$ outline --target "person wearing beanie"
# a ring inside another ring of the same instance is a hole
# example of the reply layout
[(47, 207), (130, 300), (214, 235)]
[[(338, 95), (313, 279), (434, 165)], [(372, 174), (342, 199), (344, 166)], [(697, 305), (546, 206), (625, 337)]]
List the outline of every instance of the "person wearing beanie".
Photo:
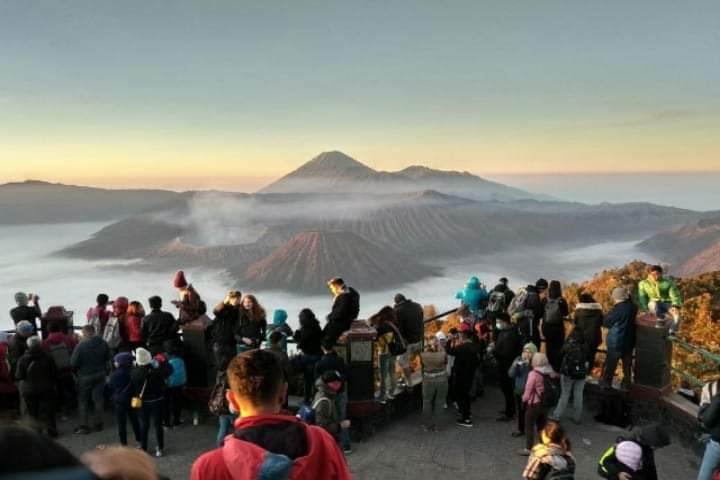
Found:
[(55, 389), (58, 379), (57, 369), (52, 357), (42, 349), (42, 343), (39, 337), (33, 336), (27, 339), (27, 350), (23, 356), (18, 362), (17, 369), (17, 379), (21, 381), (20, 392), (26, 404), (28, 415), (39, 425), (44, 422), (46, 432), (51, 438), (58, 435), (56, 423), (55, 394)]
[(534, 343), (530, 342), (524, 345), (521, 355), (514, 360), (507, 374), (514, 382), (514, 392), (515, 404), (517, 412), (517, 431), (510, 434), (514, 437), (520, 437), (525, 435), (525, 425), (526, 405), (522, 399), (527, 381), (528, 374), (532, 368), (531, 364), (534, 354), (537, 353), (537, 348)]
[(643, 449), (639, 444), (633, 441), (623, 440), (608, 449), (603, 455), (599, 461), (598, 466), (598, 475), (609, 480), (620, 480), (624, 479), (635, 480), (646, 479), (643, 469)]
[(110, 377), (108, 384), (111, 391), (113, 405), (119, 439), (121, 445), (127, 445), (127, 420), (129, 418), (137, 445), (141, 444), (141, 431), (137, 411), (131, 407), (132, 389), (131, 375), (133, 360), (132, 352), (121, 352), (113, 357), (113, 362), (116, 369)]
[(269, 344), (270, 337), (274, 332), (278, 332), (283, 335), (283, 337), (280, 346), (282, 351), (287, 355), (287, 338), (291, 337), (293, 334), (292, 328), (286, 323), (288, 315), (286, 311), (282, 309), (276, 309), (273, 313), (273, 317), (272, 324), (268, 326), (265, 339)]
[(136, 367), (132, 371), (130, 375), (132, 386), (132, 396), (141, 398), (140, 419), (140, 435), (141, 447), (144, 451), (148, 452), (148, 440), (150, 428), (154, 427), (156, 438), (156, 446), (155, 455), (160, 458), (163, 454), (164, 445), (163, 418), (163, 408), (166, 391), (166, 380), (172, 373), (172, 368), (167, 361), (161, 362), (153, 358), (149, 351), (141, 347), (135, 350)]
[(187, 323), (194, 321), (206, 313), (206, 307), (199, 294), (194, 288), (192, 284), (188, 283), (186, 279), (183, 271), (178, 271), (174, 278), (173, 285), (178, 290), (179, 300), (171, 302), (179, 309), (178, 320), (181, 325)]
[(73, 351), (70, 361), (72, 367), (78, 377), (78, 397), (81, 423), (75, 430), (75, 434), (89, 434), (91, 425), (97, 431), (102, 430), (103, 393), (105, 385), (105, 381), (111, 356), (110, 348), (104, 340), (96, 334), (95, 328), (92, 324), (84, 325), (82, 330), (83, 338)]
[(513, 383), (511, 378), (508, 373), (511, 367), (522, 351), (522, 344), (517, 329), (510, 323), (510, 319), (506, 312), (498, 312), (496, 316), (496, 324), (498, 331), (496, 338), (495, 344), (492, 354), (496, 360), (500, 388), (503, 394), (505, 402), (504, 408), (498, 421), (508, 422), (514, 419), (516, 412), (516, 404), (514, 396)]
[(618, 362), (622, 360), (623, 370), (623, 377), (621, 388), (628, 389), (631, 383), (632, 360), (636, 339), (636, 326), (635, 321), (638, 312), (638, 308), (631, 299), (627, 290), (622, 287), (618, 287), (613, 290), (611, 295), (614, 305), (605, 317), (603, 324), (608, 330), (606, 341), (607, 353), (601, 385), (607, 388), (611, 387)]
[(23, 292), (17, 292), (14, 297), (17, 306), (10, 310), (10, 315), (16, 327), (21, 321), (27, 321), (31, 323), (36, 331), (38, 328), (38, 321), (42, 316), (42, 312), (39, 303), (39, 297), (34, 294), (27, 294)]

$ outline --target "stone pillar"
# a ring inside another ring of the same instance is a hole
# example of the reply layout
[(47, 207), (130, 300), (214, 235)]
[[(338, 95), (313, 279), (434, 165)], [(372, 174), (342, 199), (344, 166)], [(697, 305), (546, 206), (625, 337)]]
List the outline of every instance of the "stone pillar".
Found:
[(671, 384), (672, 343), (667, 339), (669, 327), (656, 327), (653, 322), (647, 322), (640, 320), (637, 324), (637, 336), (634, 367), (634, 383), (640, 386), (658, 390), (660, 393), (668, 390)]

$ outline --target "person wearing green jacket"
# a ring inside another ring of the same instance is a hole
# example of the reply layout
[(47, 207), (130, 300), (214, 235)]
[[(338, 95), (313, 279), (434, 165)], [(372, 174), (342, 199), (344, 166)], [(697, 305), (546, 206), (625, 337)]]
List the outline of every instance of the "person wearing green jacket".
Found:
[[(650, 268), (647, 278), (639, 283), (638, 288), (638, 302), (641, 311), (654, 313), (660, 319), (665, 319), (668, 313), (672, 313), (675, 320), (677, 316), (677, 310), (681, 308), (683, 301), (682, 296), (676, 284), (672, 279), (663, 277), (663, 271), (661, 266), (653, 264)], [(675, 308), (675, 312), (671, 311)], [(676, 331), (675, 327), (672, 331)]]

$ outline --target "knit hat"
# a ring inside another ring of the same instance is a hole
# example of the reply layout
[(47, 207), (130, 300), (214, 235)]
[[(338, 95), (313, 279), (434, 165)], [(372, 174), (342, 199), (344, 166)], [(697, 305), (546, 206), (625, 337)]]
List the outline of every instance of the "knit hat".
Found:
[(527, 351), (525, 350), (531, 351), (533, 355), (536, 353), (537, 353), (537, 347), (534, 343), (530, 342), (528, 343), (526, 343), (523, 347), (523, 351)]
[(115, 355), (113, 359), (114, 363), (120, 367), (124, 367), (131, 366), (133, 361), (133, 355), (129, 352), (122, 352)]
[(26, 320), (21, 320), (16, 326), (16, 331), (23, 336), (27, 337), (35, 333), (35, 328), (33, 324)]
[(151, 353), (147, 350), (141, 347), (140, 347), (135, 350), (135, 358), (137, 366), (145, 366), (151, 363), (152, 359)]
[(185, 276), (183, 271), (178, 271), (175, 275), (174, 279), (173, 284), (175, 288), (183, 288), (187, 287), (188, 284), (185, 278)]
[(615, 456), (617, 460), (634, 471), (639, 471), (642, 467), (642, 450), (641, 446), (634, 442), (628, 441), (623, 441), (618, 444), (615, 449)]
[(285, 324), (287, 319), (288, 315), (286, 311), (282, 309), (276, 309), (273, 313), (273, 325), (276, 326), (281, 326)]
[(615, 303), (617, 303), (625, 301), (629, 299), (629, 295), (627, 291), (624, 287), (615, 287), (611, 293), (611, 297)]
[(18, 306), (27, 306), (27, 305), (29, 301), (27, 294), (23, 292), (17, 292), (14, 297), (15, 301)]

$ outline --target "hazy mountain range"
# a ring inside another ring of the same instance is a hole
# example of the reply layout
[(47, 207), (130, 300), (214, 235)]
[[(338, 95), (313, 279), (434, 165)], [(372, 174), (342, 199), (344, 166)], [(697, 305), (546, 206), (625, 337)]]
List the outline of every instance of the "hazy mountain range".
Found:
[[(710, 214), (643, 203), (586, 205), (544, 198), (465, 173), (436, 171), (425, 167), (410, 167), (399, 172), (378, 172), (339, 152), (326, 152), (255, 194), (215, 192), (111, 191), (45, 184), (36, 182), (0, 186), (0, 201), (11, 199), (12, 213), (0, 215), (0, 223), (18, 223), (25, 218), (46, 218), (53, 222), (107, 219), (118, 219), (89, 238), (58, 253), (63, 255), (89, 259), (133, 259), (132, 269), (166, 270), (199, 266), (225, 269), (242, 287), (320, 292), (329, 276), (340, 275), (364, 289), (379, 289), (439, 274), (443, 262), (481, 254), (512, 251), (515, 247), (534, 247), (541, 256), (544, 249), (567, 245), (649, 237), (667, 229), (704, 225)], [(660, 257), (677, 265), (674, 255), (676, 248), (651, 239), (642, 246), (660, 253)], [(679, 242), (688, 244), (688, 258), (711, 245), (711, 241), (690, 244), (678, 236)], [(69, 203), (64, 203), (62, 189), (68, 192)], [(32, 205), (31, 214), (24, 211), (23, 205)]]

